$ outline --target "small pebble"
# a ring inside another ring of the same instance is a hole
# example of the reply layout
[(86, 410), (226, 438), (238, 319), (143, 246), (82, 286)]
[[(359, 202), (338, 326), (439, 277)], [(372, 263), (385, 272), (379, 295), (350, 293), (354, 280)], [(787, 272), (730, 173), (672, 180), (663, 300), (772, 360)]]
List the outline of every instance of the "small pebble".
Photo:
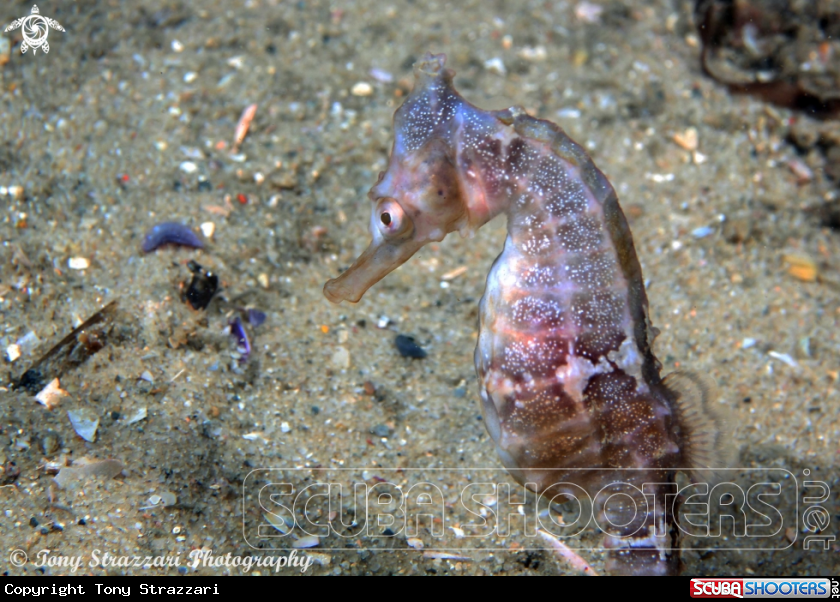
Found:
[(382, 329), (384, 329), (388, 327), (390, 323), (390, 320), (387, 316), (383, 315), (378, 318), (377, 323), (377, 328)]
[(378, 437), (388, 437), (391, 433), (391, 429), (387, 425), (383, 424), (378, 424), (373, 427), (370, 432)]
[(713, 228), (707, 226), (703, 226), (692, 230), (691, 234), (696, 238), (703, 238), (713, 233)]
[(347, 370), (350, 366), (351, 360), (349, 351), (345, 347), (339, 346), (333, 353), (331, 360), (333, 367), (340, 370)]
[(504, 76), (506, 73), (506, 69), (504, 63), (501, 58), (495, 57), (485, 61), (484, 66), (489, 72)]
[(395, 344), (401, 356), (416, 359), (422, 359), (427, 357), (426, 351), (416, 343), (413, 337), (402, 335), (398, 335), (395, 340)]
[(179, 169), (183, 172), (189, 174), (195, 173), (198, 169), (196, 164), (190, 161), (185, 161), (180, 164)]
[(90, 264), (89, 260), (83, 257), (76, 257), (68, 259), (68, 268), (75, 270), (84, 270), (88, 268)]
[(264, 323), (267, 317), (265, 313), (259, 310), (251, 308), (247, 310), (247, 318), (250, 325), (254, 327), (258, 327)]
[(282, 433), (287, 433), (291, 431), (291, 427), (290, 427), (289, 423), (285, 421), (281, 423), (280, 429)]
[(198, 75), (196, 72), (188, 72), (184, 74), (183, 79), (184, 83), (191, 83), (197, 79)]
[(355, 96), (370, 96), (373, 92), (373, 87), (369, 84), (365, 82), (357, 82), (351, 89), (351, 93)]
[(742, 340), (742, 349), (748, 349), (756, 345), (757, 341), (753, 338), (747, 337)]

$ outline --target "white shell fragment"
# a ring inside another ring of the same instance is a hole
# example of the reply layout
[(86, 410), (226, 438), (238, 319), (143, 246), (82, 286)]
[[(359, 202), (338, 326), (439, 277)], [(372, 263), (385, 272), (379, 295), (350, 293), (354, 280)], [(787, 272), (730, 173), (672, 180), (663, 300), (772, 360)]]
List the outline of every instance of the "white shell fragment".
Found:
[(212, 222), (205, 222), (200, 225), (200, 228), (205, 237), (209, 239), (212, 238), (215, 231), (215, 224)]
[(127, 425), (131, 425), (143, 420), (147, 417), (147, 407), (140, 407), (126, 422)]
[(91, 443), (95, 441), (97, 431), (99, 423), (99, 419), (91, 410), (85, 409), (73, 410), (68, 411), (68, 416), (75, 431), (82, 438)]
[(502, 59), (498, 57), (494, 57), (485, 61), (484, 66), (489, 72), (504, 76), (506, 73), (506, 69), (504, 63)]
[(59, 404), (62, 397), (68, 396), (68, 393), (60, 388), (59, 378), (55, 378), (43, 389), (35, 396), (36, 400), (47, 408), (51, 410)]
[(283, 519), (272, 513), (267, 512), (263, 514), (263, 516), (267, 522), (273, 526), (277, 531), (285, 535), (289, 533), (291, 529), (285, 522)]
[(68, 260), (68, 268), (76, 270), (84, 270), (88, 268), (90, 264), (89, 259), (82, 257), (73, 257)]
[(10, 363), (16, 361), (21, 355), (20, 347), (16, 344), (10, 344), (6, 349), (6, 353), (7, 359)]
[(310, 548), (318, 546), (320, 542), (319, 538), (316, 536), (305, 536), (292, 543), (292, 547), (297, 549)]

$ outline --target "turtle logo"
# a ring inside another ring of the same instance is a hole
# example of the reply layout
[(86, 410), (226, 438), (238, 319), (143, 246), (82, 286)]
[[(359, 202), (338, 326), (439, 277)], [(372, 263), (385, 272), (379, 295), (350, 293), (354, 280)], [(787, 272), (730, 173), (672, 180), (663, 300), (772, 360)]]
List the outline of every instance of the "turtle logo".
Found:
[(14, 21), (6, 27), (5, 32), (12, 31), (20, 27), (22, 28), (23, 41), (21, 44), (21, 54), (25, 53), (29, 48), (33, 48), (33, 54), (37, 54), (37, 48), (42, 48), (45, 54), (49, 52), (49, 46), (47, 39), (49, 28), (64, 32), (65, 30), (56, 20), (45, 17), (41, 15), (37, 5), (33, 5), (30, 15)]

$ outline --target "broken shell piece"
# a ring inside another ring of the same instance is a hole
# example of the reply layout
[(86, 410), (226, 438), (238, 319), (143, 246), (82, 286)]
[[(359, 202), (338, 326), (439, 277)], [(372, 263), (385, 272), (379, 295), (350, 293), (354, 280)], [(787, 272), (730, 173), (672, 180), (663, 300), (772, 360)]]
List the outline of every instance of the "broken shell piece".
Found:
[(783, 262), (788, 266), (787, 270), (790, 275), (799, 280), (807, 282), (813, 282), (817, 280), (818, 272), (818, 268), (815, 262), (809, 257), (805, 255), (787, 254), (782, 257)]
[(72, 410), (68, 411), (68, 416), (75, 431), (82, 438), (91, 443), (95, 441), (96, 433), (99, 423), (99, 419), (90, 409), (81, 409), (77, 410)]
[(57, 406), (62, 398), (70, 395), (65, 391), (60, 388), (59, 378), (55, 378), (43, 389), (35, 396), (36, 400), (50, 410)]
[(83, 270), (88, 268), (90, 264), (89, 260), (83, 257), (73, 257), (68, 260), (68, 268), (76, 270)]
[(319, 537), (308, 535), (300, 538), (292, 543), (292, 548), (300, 549), (316, 547), (318, 546), (320, 542)]
[(203, 223), (199, 226), (201, 230), (205, 237), (209, 239), (213, 237), (215, 230), (215, 223), (207, 221)]
[(699, 138), (697, 129), (693, 127), (689, 127), (683, 132), (678, 132), (673, 135), (673, 139), (675, 143), (685, 150), (692, 151), (696, 150), (698, 148)]
[(62, 468), (54, 479), (59, 488), (63, 489), (77, 481), (83, 481), (92, 478), (100, 477), (107, 480), (113, 478), (122, 472), (124, 465), (116, 459), (109, 459), (97, 461), (87, 461), (83, 459), (77, 462), (72, 466)]
[(6, 351), (7, 359), (10, 363), (16, 361), (21, 355), (20, 347), (16, 344), (12, 344), (7, 347)]
[(140, 407), (126, 422), (127, 425), (131, 425), (136, 423), (146, 418), (147, 416), (147, 407)]

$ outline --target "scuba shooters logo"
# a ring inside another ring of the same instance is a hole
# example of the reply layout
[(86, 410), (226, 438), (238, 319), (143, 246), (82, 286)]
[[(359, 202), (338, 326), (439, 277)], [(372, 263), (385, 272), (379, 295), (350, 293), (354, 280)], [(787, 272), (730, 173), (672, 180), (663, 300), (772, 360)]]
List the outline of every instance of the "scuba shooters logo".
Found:
[(837, 579), (819, 578), (753, 578), (737, 579), (695, 578), (690, 580), (690, 597), (695, 598), (820, 598), (838, 597), (838, 583)]

